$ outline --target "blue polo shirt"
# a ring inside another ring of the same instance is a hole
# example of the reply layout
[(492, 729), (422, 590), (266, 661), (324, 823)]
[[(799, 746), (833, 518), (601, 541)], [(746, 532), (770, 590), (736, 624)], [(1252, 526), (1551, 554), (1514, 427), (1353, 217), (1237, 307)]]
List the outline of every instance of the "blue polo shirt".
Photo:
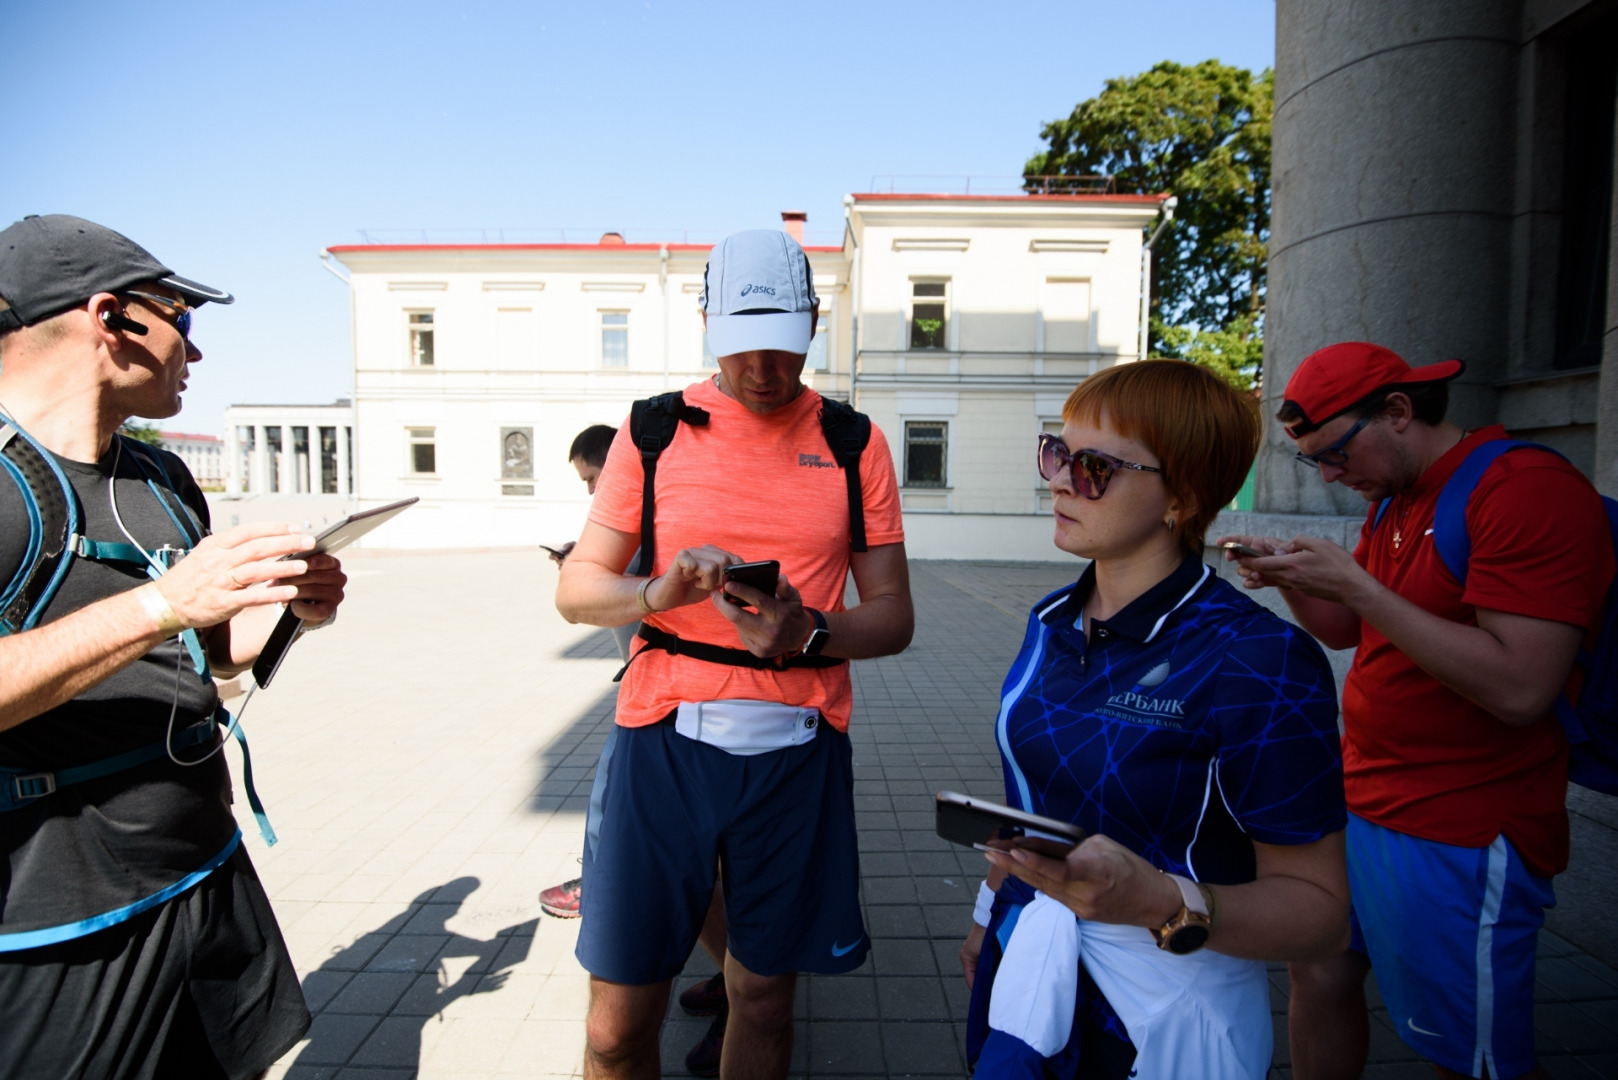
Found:
[(1093, 563), (1073, 586), (1057, 591), (1035, 605), (1020, 652), (1005, 681), (997, 728), (1009, 804), (1108, 836), (1163, 870), (1216, 884), (1241, 884), (1256, 877), (1252, 841), (1280, 845), (1311, 843), (1346, 826), (1335, 686), (1327, 658), (1313, 638), (1240, 593), (1194, 556), (1188, 556), (1171, 575), (1108, 620), (1095, 622), (1087, 638), (1081, 610), (1095, 583)]

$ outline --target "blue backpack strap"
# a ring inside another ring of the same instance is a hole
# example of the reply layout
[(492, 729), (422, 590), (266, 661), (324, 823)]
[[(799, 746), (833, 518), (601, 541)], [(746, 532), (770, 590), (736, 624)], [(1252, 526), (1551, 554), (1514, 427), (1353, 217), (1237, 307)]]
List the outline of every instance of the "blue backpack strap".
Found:
[(74, 556), (69, 544), (79, 527), (78, 503), (68, 479), (52, 456), (15, 423), (9, 421), (0, 426), (0, 464), (7, 475), (18, 485), (28, 509), (30, 539), (22, 565), (0, 595), (0, 634), (9, 634), (33, 628), (65, 577)]
[[(203, 536), (203, 525), (188, 505), (178, 496), (173, 482), (156, 451), (144, 443), (121, 435), (117, 435), (136, 462), (148, 485), (181, 535), (187, 550), (199, 543)], [(176, 504), (181, 511), (177, 514), (175, 510)]]
[(1483, 442), (1471, 451), (1445, 484), (1439, 496), (1434, 515), (1433, 536), (1440, 558), (1455, 579), (1464, 586), (1466, 582), (1471, 543), (1466, 519), (1471, 496), (1487, 469), (1505, 453), (1522, 448), (1538, 449), (1561, 456), (1556, 450), (1537, 444), (1507, 439)]
[(1371, 526), (1371, 532), (1374, 533), (1379, 526), (1385, 515), (1391, 506), (1393, 499), (1390, 497), (1381, 500), (1376, 510)]

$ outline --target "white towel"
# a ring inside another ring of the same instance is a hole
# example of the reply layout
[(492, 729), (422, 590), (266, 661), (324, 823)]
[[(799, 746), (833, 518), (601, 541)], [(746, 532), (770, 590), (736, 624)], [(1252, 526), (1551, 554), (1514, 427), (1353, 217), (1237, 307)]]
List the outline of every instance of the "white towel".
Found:
[(1262, 962), (1237, 959), (1206, 949), (1181, 957), (1160, 949), (1146, 929), (1080, 920), (1058, 902), (1038, 892), (1021, 912), (995, 976), (989, 1011), (989, 1026), (1021, 1040), (1048, 1058), (1063, 1049), (1071, 1035), (1081, 961), (1122, 1021), (1137, 1051), (1133, 1075), (1139, 1080), (1170, 1080), (1193, 1075), (1209, 1080), (1264, 1080), (1274, 1051), (1267, 978)]

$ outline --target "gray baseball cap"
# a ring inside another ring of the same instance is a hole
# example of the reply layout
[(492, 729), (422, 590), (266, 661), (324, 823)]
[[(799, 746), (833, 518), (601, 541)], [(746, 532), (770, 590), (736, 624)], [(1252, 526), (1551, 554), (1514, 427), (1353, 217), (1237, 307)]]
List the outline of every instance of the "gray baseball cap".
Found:
[(802, 247), (786, 233), (776, 230), (752, 230), (728, 236), (712, 249), (706, 269), (700, 303), (706, 313), (709, 348), (716, 357), (758, 350), (778, 350), (802, 355), (808, 352), (813, 330), (811, 310), (816, 302), (808, 258)]
[(0, 331), (30, 325), (80, 305), (99, 292), (117, 292), (142, 282), (156, 281), (179, 292), (192, 307), (208, 302), (231, 304), (233, 295), (176, 275), (139, 245), (113, 230), (81, 218), (59, 215), (30, 215), (0, 232)]

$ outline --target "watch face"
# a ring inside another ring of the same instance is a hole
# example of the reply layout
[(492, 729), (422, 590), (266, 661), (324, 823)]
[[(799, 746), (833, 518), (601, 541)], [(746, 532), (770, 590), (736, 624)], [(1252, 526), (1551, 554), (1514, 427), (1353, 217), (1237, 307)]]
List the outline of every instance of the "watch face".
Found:
[(1181, 955), (1193, 952), (1203, 947), (1210, 936), (1209, 927), (1201, 925), (1189, 924), (1177, 928), (1170, 937), (1168, 947), (1170, 952)]

